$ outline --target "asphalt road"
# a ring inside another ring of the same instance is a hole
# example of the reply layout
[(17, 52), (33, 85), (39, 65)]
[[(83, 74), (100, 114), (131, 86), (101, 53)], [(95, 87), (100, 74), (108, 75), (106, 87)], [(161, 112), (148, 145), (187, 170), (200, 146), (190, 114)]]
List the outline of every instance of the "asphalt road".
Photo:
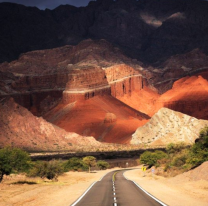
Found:
[[(161, 205), (161, 204), (157, 202), (141, 190), (131, 181), (125, 179), (123, 175), (123, 173), (126, 171), (124, 170), (120, 171), (116, 171), (108, 173), (101, 181), (96, 182), (93, 186), (80, 201), (75, 204), (72, 204), (72, 206), (126, 206), (157, 206)], [(113, 178), (114, 182), (112, 180)], [(114, 176), (115, 178), (112, 177)]]

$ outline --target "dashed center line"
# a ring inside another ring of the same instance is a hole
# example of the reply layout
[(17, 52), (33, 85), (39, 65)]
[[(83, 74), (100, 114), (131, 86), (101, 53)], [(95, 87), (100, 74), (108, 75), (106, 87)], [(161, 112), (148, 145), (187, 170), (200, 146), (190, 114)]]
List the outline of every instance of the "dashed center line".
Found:
[(113, 203), (114, 201), (113, 206), (117, 206), (117, 201), (115, 189), (115, 176), (117, 172), (116, 171), (113, 175), (112, 179), (113, 187), (113, 194), (114, 198), (113, 196)]

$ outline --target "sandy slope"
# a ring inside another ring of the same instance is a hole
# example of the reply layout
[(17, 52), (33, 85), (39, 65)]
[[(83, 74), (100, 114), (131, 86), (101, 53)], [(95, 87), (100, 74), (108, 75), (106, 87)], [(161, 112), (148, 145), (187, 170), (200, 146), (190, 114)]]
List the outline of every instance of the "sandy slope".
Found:
[[(131, 140), (131, 136), (135, 131), (138, 127), (144, 125), (148, 120), (148, 116), (140, 112), (133, 109), (109, 95), (103, 96), (97, 96), (89, 99), (85, 101), (79, 101), (72, 105), (70, 109), (63, 111), (63, 106), (59, 105), (48, 113), (44, 118), (48, 121), (69, 132), (75, 132), (82, 135), (87, 136), (92, 136), (97, 140), (106, 142), (111, 143), (127, 143)], [(116, 117), (116, 121), (114, 122), (105, 123), (104, 121), (107, 113), (113, 113)]]
[[(13, 185), (8, 183), (26, 179), (24, 176), (15, 176), (6, 178), (0, 185), (0, 206), (61, 206), (68, 206), (74, 202), (93, 182), (98, 180), (107, 173), (118, 168), (104, 171), (97, 171), (91, 174), (84, 172), (69, 172), (60, 177), (58, 182), (43, 182), (39, 179), (35, 179), (35, 181), (39, 181), (39, 184), (31, 185)], [(208, 181), (203, 180), (195, 181), (185, 178), (184, 175), (169, 179), (156, 176), (152, 177), (150, 173), (147, 172), (145, 177), (142, 177), (141, 167), (137, 167), (137, 170), (129, 171), (125, 173), (126, 177), (136, 181), (140, 185), (152, 194), (170, 206), (208, 206)]]

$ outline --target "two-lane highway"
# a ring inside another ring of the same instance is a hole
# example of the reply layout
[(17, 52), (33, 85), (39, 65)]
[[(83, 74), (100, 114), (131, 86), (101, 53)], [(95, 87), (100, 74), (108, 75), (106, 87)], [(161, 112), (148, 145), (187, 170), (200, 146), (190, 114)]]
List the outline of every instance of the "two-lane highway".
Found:
[(153, 199), (141, 190), (138, 188), (135, 183), (124, 178), (123, 173), (127, 170), (120, 170), (122, 171), (117, 171), (111, 172), (104, 176), (102, 180), (95, 183), (91, 189), (78, 201), (71, 205), (72, 206), (141, 206), (157, 206), (162, 205)]

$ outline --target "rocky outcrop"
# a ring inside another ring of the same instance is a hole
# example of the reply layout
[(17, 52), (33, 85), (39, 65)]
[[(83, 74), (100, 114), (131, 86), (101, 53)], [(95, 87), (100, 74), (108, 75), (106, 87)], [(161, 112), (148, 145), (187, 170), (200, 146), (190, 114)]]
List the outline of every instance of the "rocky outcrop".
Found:
[(142, 87), (145, 77), (142, 77), (143, 70), (138, 61), (132, 60), (124, 56), (119, 49), (115, 48), (105, 40), (95, 41), (89, 39), (82, 42), (76, 46), (67, 46), (49, 50), (34, 51), (24, 54), (17, 60), (10, 63), (4, 63), (0, 65), (0, 97), (12, 96), (17, 102), (37, 115), (42, 115), (48, 110), (49, 110), (58, 104), (61, 100), (65, 103), (71, 103), (80, 100), (86, 100), (98, 95), (106, 95), (121, 96), (126, 93), (131, 94), (132, 91), (138, 87)]
[(92, 137), (84, 137), (79, 135), (75, 133), (69, 133), (62, 129), (46, 121), (42, 118), (39, 118), (32, 115), (28, 110), (17, 104), (11, 99), (3, 99), (0, 103), (0, 139), (0, 147), (2, 147), (10, 145), (16, 147), (22, 148), (28, 151), (46, 151), (75, 150), (81, 147), (92, 147), (101, 145)]
[(106, 95), (111, 93), (110, 88), (107, 81), (105, 73), (102, 69), (103, 68), (90, 67), (86, 68), (71, 70), (71, 74), (68, 75), (68, 81), (66, 85), (65, 89), (63, 93), (63, 102), (66, 103), (70, 103), (74, 102), (78, 100), (86, 100), (95, 96), (100, 95)]
[(171, 110), (167, 108), (161, 108), (151, 119), (148, 123), (141, 127), (137, 129), (135, 133), (132, 136), (131, 144), (141, 144), (162, 145), (166, 145), (170, 143), (184, 142), (187, 144), (193, 144), (198, 137), (199, 137), (199, 133), (201, 129), (208, 125), (208, 121), (204, 120), (199, 120), (193, 117)]
[(111, 95), (117, 98), (120, 97), (124, 96), (126, 94), (131, 95), (132, 92), (137, 89), (141, 89), (144, 87), (145, 81), (146, 80), (142, 75), (141, 70), (136, 70), (133, 68), (125, 64), (120, 64), (122, 65), (117, 65), (110, 67), (104, 69), (106, 74), (107, 80), (111, 88)]
[(106, 113), (104, 121), (104, 123), (111, 123), (116, 122), (116, 115), (112, 113)]

